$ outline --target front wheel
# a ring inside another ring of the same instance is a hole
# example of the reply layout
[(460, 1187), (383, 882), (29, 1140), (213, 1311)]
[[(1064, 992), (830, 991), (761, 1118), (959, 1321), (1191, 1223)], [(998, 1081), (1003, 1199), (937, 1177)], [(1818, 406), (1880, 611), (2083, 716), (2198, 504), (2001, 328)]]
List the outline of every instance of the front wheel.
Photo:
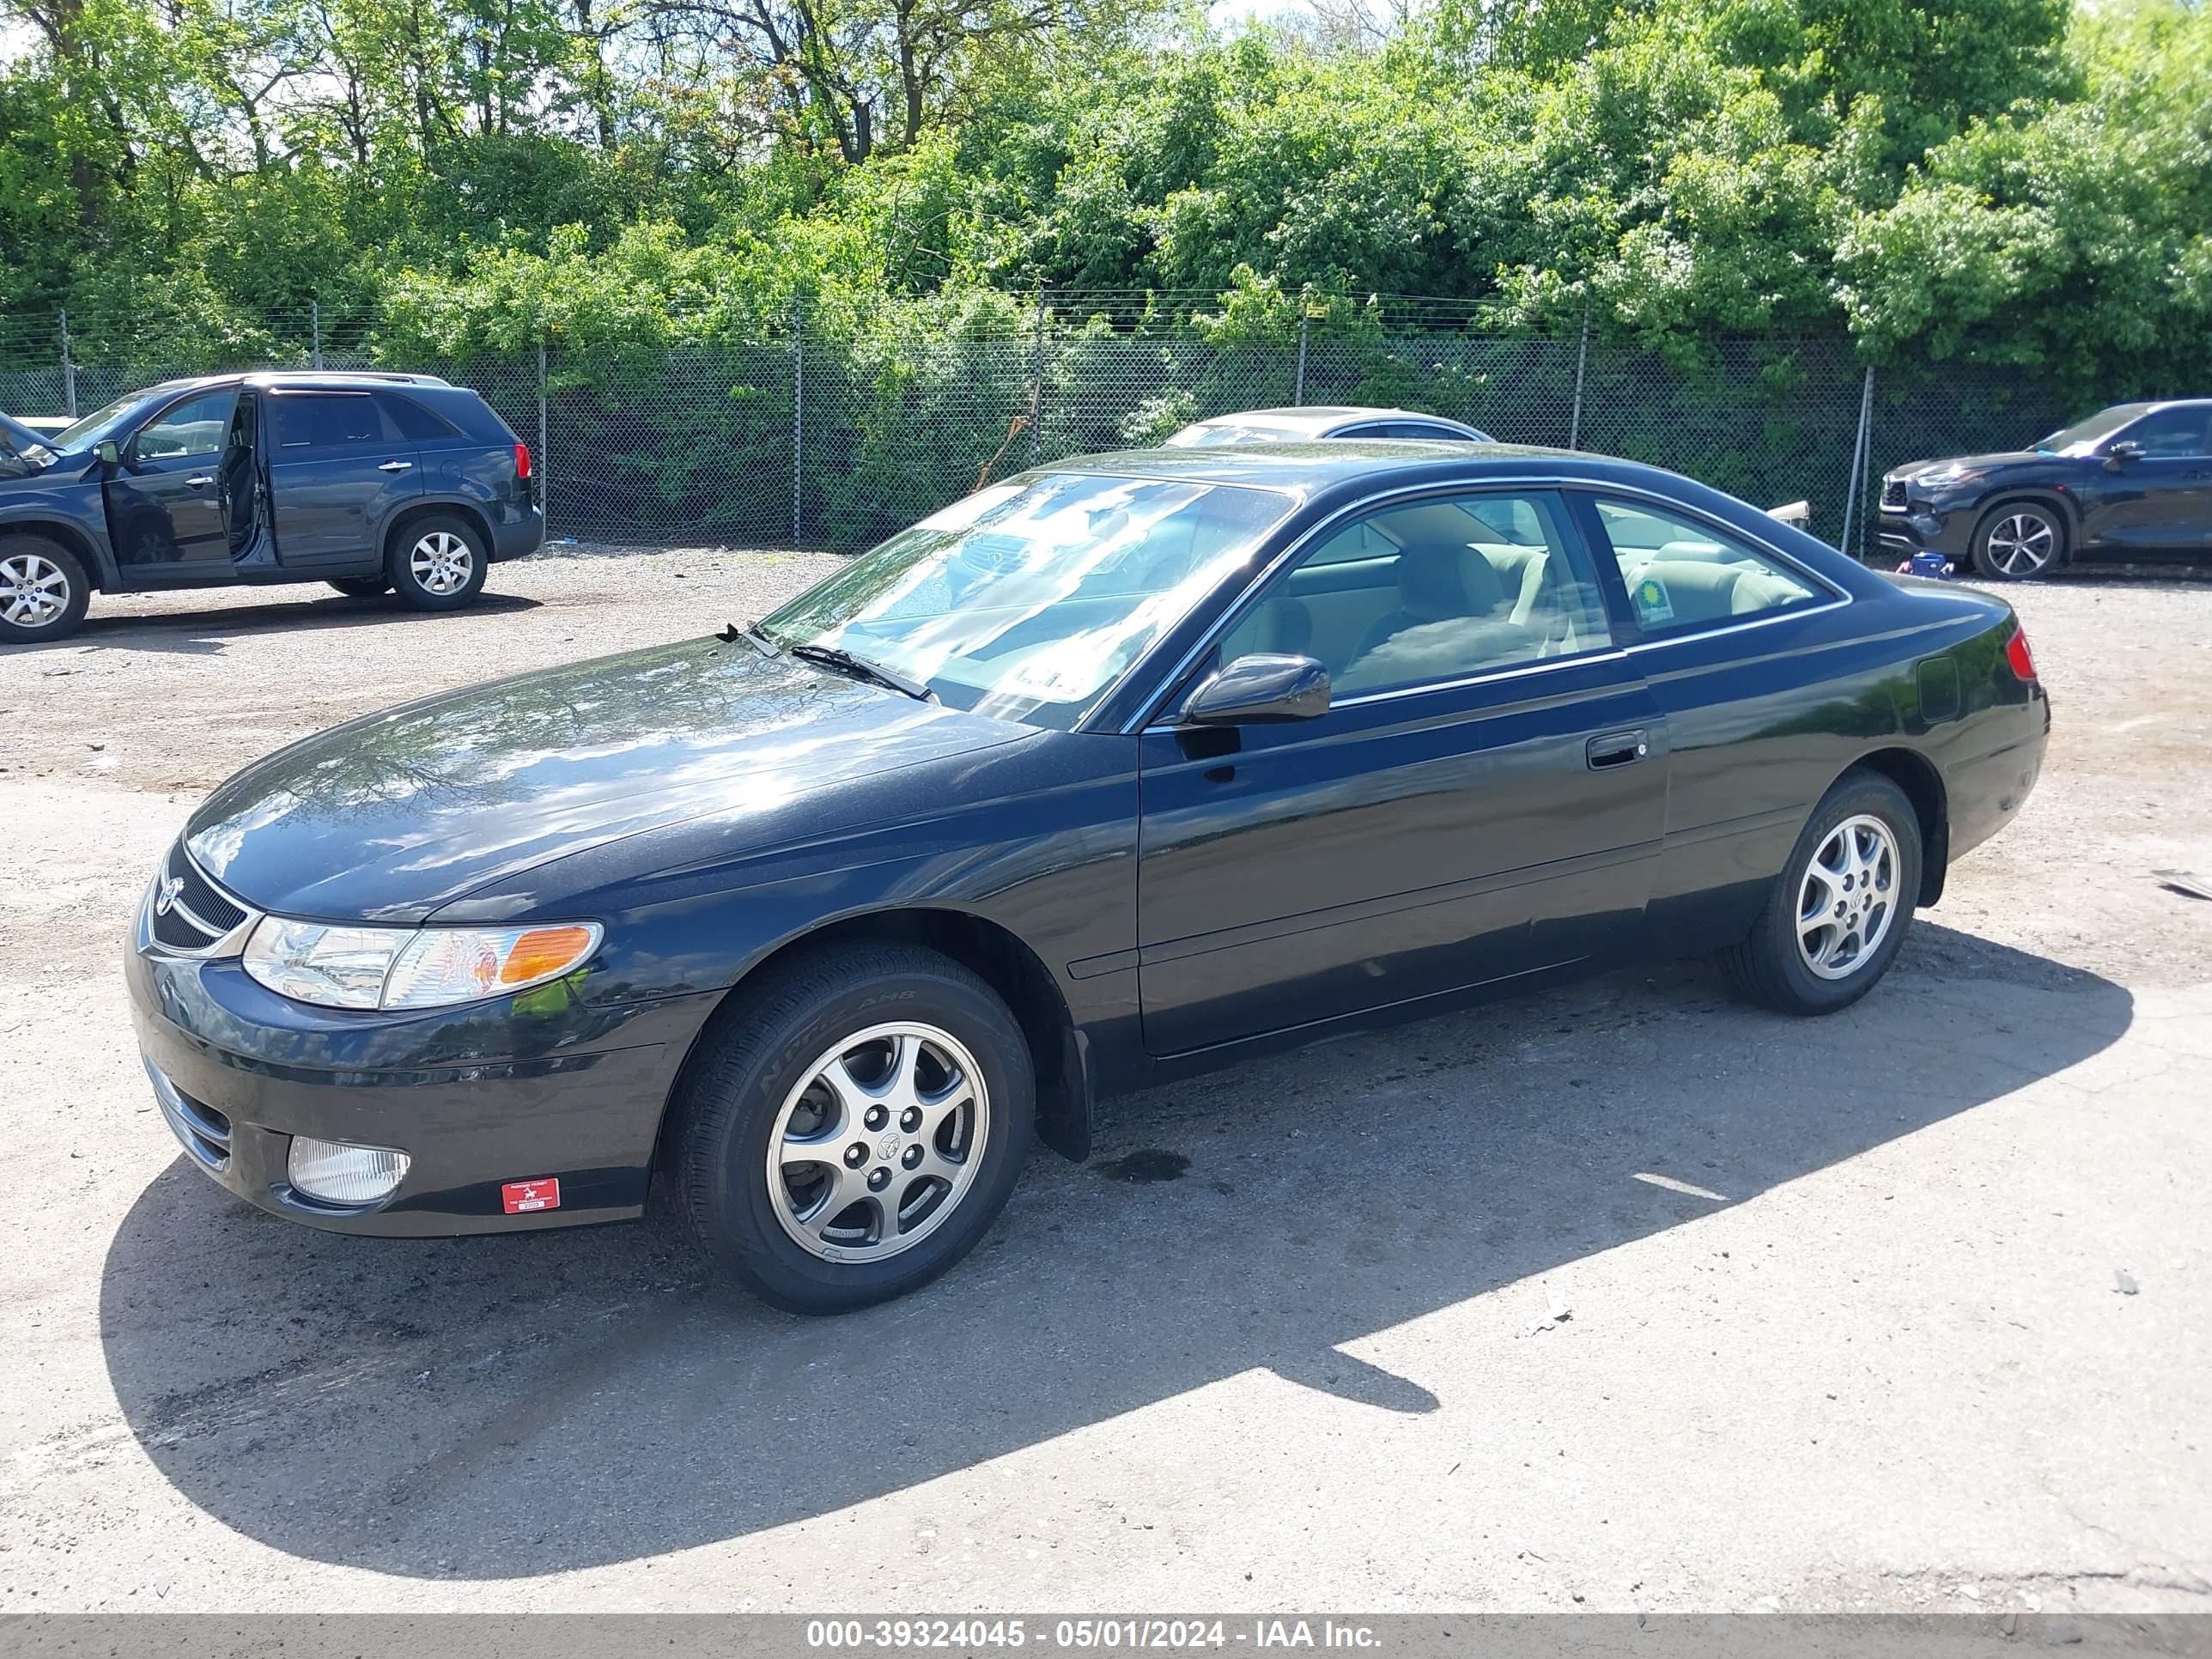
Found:
[(2066, 551), (2066, 529), (2056, 510), (2031, 501), (2003, 502), (1990, 511), (1976, 530), (1972, 544), (1974, 564), (1982, 575), (1995, 580), (2028, 580), (2044, 575), (2057, 565)]
[(486, 550), (476, 529), (459, 516), (434, 514), (407, 523), (394, 537), (386, 563), (386, 576), (401, 598), (414, 609), (432, 611), (457, 610), (472, 602), (483, 587), (487, 566)]
[(32, 644), (63, 638), (74, 632), (84, 619), (91, 587), (82, 563), (70, 550), (47, 538), (26, 533), (0, 538), (0, 643)]
[(795, 1313), (825, 1314), (854, 1310), (913, 1291), (943, 1273), (981, 1241), (1007, 1200), (1031, 1144), (1035, 1092), (1030, 1056), (1019, 1024), (997, 994), (976, 975), (932, 951), (890, 945), (837, 946), (775, 970), (775, 981), (723, 1012), (688, 1070), (679, 1093), (678, 1181), (694, 1234), (710, 1259), (771, 1304)]
[(1853, 771), (1833, 786), (1812, 814), (1747, 939), (1719, 953), (1723, 975), (1739, 995), (1784, 1012), (1810, 1014), (1834, 1012), (1860, 999), (1883, 976), (1905, 941), (1920, 890), (1923, 848), (1918, 817), (1910, 800), (1893, 781), (1871, 771)]

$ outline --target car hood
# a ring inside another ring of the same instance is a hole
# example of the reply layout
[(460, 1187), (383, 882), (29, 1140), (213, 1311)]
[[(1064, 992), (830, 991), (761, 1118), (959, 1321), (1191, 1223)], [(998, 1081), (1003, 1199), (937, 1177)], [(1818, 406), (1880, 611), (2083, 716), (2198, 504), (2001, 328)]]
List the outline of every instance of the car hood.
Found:
[[(3, 415), (0, 415), (0, 451), (27, 458), (35, 455), (46, 457), (45, 465), (52, 461), (58, 454), (51, 436)], [(12, 483), (26, 480), (10, 480)]]
[(605, 658), (416, 702), (322, 732), (254, 764), (218, 788), (190, 819), (185, 836), (194, 859), (222, 884), (258, 908), (302, 917), (414, 923), (465, 893), (553, 859), (710, 812), (786, 805), (795, 797), (900, 768), (1019, 739), (1029, 728), (926, 702), (787, 658), (766, 659), (748, 644), (708, 639)]
[(0, 413), (0, 442), (18, 451), (33, 445), (52, 449), (51, 439), (14, 418)]
[(1911, 461), (1893, 468), (1887, 476), (1910, 479), (1923, 473), (1954, 466), (1979, 470), (2030, 464), (2057, 459), (2033, 451), (2014, 451)]

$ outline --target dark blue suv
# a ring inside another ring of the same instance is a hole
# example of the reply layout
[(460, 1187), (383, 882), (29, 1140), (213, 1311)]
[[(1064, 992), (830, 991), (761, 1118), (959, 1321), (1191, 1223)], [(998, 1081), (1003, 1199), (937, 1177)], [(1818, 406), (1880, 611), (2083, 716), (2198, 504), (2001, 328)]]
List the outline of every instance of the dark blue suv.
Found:
[(489, 562), (534, 552), (544, 540), (528, 448), (476, 392), (423, 374), (318, 372), (232, 374), (173, 381), (126, 395), (50, 437), (0, 416), (0, 644), (40, 642), (69, 635), (82, 620), (91, 591), (125, 592), (247, 583), (323, 580), (353, 596), (392, 591), (421, 611), (455, 610), (482, 590)]

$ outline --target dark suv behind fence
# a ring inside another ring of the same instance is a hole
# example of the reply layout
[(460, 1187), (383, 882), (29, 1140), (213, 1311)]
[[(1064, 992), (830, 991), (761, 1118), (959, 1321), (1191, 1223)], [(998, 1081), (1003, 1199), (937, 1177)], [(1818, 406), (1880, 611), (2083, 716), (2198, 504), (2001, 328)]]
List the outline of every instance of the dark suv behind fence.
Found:
[(325, 581), (349, 595), (372, 596), (391, 590), (421, 611), (459, 609), (481, 592), (489, 563), (535, 551), (544, 540), (528, 448), (477, 393), (431, 376), (357, 373), (259, 373), (176, 380), (128, 394), (51, 436), (0, 416), (0, 644), (61, 638), (82, 622), (91, 591), (126, 592), (248, 583)]

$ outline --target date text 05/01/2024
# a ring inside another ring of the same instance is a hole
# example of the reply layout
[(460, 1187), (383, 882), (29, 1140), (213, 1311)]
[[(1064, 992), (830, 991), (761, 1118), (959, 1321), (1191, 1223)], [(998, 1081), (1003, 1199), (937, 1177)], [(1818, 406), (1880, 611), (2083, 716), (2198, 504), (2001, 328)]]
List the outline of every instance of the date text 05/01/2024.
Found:
[(808, 1621), (805, 1643), (811, 1649), (968, 1650), (1035, 1645), (1066, 1650), (1168, 1650), (1220, 1648), (1375, 1650), (1382, 1643), (1371, 1626), (1327, 1619), (1267, 1618), (1237, 1622), (1221, 1619), (1124, 1617), (1029, 1621), (1019, 1618), (828, 1619)]

